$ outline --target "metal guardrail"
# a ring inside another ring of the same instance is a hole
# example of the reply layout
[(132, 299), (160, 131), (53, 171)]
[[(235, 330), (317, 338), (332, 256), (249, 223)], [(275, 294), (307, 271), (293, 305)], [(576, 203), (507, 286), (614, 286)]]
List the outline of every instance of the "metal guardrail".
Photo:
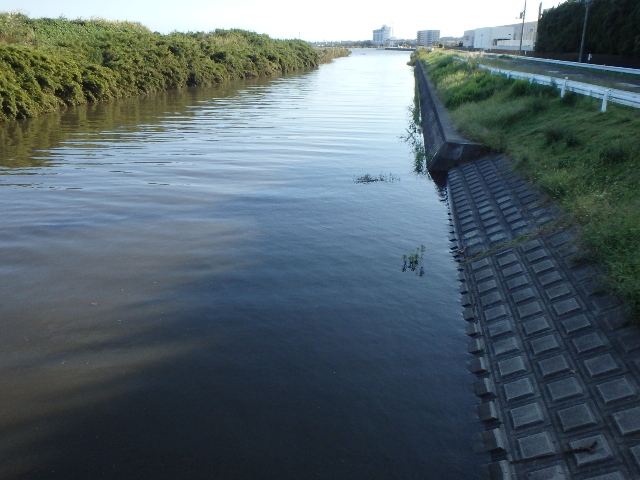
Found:
[(640, 94), (614, 89), (609, 89), (605, 87), (554, 77), (500, 69), (480, 64), (477, 66), (489, 71), (493, 74), (501, 74), (505, 75), (509, 78), (528, 80), (537, 84), (555, 86), (561, 89), (561, 97), (565, 96), (566, 91), (597, 98), (602, 100), (601, 112), (606, 112), (607, 101), (628, 106), (635, 108), (640, 108)]
[(545, 63), (589, 69), (603, 71), (621, 73), (636, 75), (640, 75), (640, 69), (592, 64), (576, 62), (554, 60), (541, 58), (522, 56), (518, 56), (483, 52), (481, 55), (494, 56), (506, 56), (514, 59)]

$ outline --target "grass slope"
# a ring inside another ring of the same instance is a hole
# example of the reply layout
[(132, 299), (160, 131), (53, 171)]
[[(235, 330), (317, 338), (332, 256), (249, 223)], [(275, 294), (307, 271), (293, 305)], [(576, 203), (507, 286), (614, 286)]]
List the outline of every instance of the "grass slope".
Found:
[(481, 142), (511, 157), (515, 168), (561, 206), (578, 229), (589, 256), (604, 266), (609, 274), (608, 285), (628, 302), (637, 321), (640, 317), (640, 134), (640, 110), (609, 104), (606, 113), (599, 113), (600, 101), (571, 94), (561, 100), (556, 89), (491, 75), (476, 68), (473, 62), (465, 62), (450, 54), (421, 52), (414, 55), (413, 61), (422, 61), (461, 134), (472, 140)]

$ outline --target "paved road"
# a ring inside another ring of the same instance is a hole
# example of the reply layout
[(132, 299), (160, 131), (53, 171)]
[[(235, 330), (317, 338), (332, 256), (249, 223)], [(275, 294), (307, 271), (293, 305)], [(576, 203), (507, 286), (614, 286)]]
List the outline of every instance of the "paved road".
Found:
[(624, 90), (640, 93), (640, 75), (634, 75), (586, 69), (578, 67), (566, 66), (554, 64), (548, 64), (540, 62), (515, 59), (503, 59), (490, 56), (485, 56), (481, 58), (483, 63), (501, 68), (534, 73), (562, 78), (567, 77), (571, 80), (594, 84)]

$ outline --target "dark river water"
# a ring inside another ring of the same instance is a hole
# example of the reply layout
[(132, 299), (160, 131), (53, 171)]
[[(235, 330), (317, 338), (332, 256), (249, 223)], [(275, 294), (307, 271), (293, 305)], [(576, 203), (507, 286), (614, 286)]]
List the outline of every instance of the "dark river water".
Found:
[[(449, 252), (447, 206), (432, 179), (413, 173), (413, 152), (400, 138), (408, 128), (415, 84), (406, 53), (365, 50), (298, 76), (205, 89), (186, 90), (83, 108), (0, 126), (0, 289), (0, 478), (85, 479), (101, 478), (342, 479), (475, 479), (479, 459), (472, 451), (474, 404), (455, 264)], [(424, 272), (402, 271), (403, 257), (419, 251)], [(387, 181), (358, 183), (358, 178), (368, 174)]]

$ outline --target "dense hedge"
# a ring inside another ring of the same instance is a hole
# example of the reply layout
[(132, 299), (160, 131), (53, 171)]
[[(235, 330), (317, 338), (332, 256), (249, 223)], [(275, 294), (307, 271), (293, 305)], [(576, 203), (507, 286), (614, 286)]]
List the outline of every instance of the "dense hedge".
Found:
[(20, 14), (0, 14), (0, 120), (31, 117), (63, 106), (130, 96), (177, 87), (213, 84), (228, 80), (283, 73), (315, 67), (322, 61), (321, 54), (309, 44), (300, 40), (274, 40), (265, 35), (239, 30), (218, 30), (208, 33), (199, 32), (160, 34), (136, 23), (96, 20), (32, 19)]
[[(640, 57), (640, 2), (636, 0), (593, 0), (590, 7), (585, 44), (585, 53), (633, 56)], [(583, 27), (585, 11), (585, 4), (570, 0), (545, 12), (539, 22), (538, 29), (538, 38), (536, 44), (536, 51), (562, 53), (579, 51)]]

